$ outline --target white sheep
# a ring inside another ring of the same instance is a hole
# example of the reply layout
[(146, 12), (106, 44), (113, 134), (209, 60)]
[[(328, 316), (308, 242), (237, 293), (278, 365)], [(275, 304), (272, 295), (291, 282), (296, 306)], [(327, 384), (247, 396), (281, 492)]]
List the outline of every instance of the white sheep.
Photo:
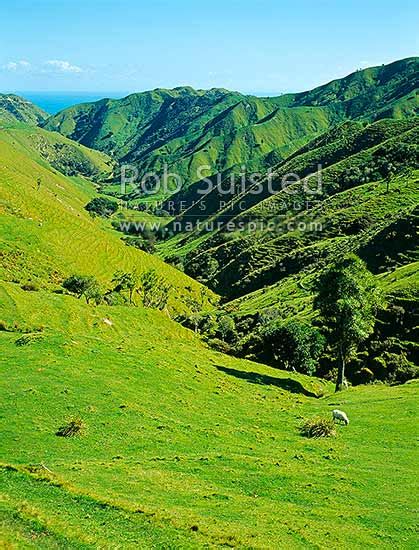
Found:
[(336, 409), (332, 411), (333, 420), (343, 422), (347, 425), (349, 424), (349, 420), (345, 412)]

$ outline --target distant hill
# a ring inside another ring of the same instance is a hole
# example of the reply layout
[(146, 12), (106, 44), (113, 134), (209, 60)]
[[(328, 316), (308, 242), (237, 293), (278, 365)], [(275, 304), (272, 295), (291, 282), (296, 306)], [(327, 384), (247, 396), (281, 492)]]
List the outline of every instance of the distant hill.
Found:
[(385, 65), (359, 70), (343, 78), (334, 80), (310, 91), (296, 94), (288, 94), (282, 97), (283, 103), (290, 107), (301, 106), (320, 106), (336, 104), (337, 109), (345, 114), (349, 118), (360, 118), (374, 120), (381, 118), (392, 117), (398, 118), (418, 114), (418, 101), (416, 92), (419, 85), (419, 57), (413, 57), (404, 59)]
[(2, 130), (1, 140), (9, 143), (17, 151), (21, 151), (38, 161), (42, 159), (49, 166), (67, 176), (84, 176), (93, 179), (97, 182), (105, 180), (112, 175), (115, 163), (109, 156), (102, 152), (90, 149), (55, 132), (50, 132), (38, 127), (34, 127), (22, 124), (9, 124)]
[(35, 126), (41, 124), (48, 118), (48, 114), (31, 102), (23, 98), (13, 94), (0, 94), (0, 125), (6, 123), (21, 122)]
[(172, 90), (160, 89), (134, 94), (119, 100), (104, 99), (97, 102), (78, 105), (67, 109), (48, 119), (45, 128), (55, 130), (85, 145), (108, 153), (120, 162), (135, 163), (141, 176), (150, 171), (161, 174), (166, 162), (169, 170), (181, 175), (187, 187), (200, 179), (197, 169), (201, 166), (209, 166), (204, 176), (231, 169), (238, 172), (245, 163), (248, 170), (263, 170), (282, 160), (313, 138), (338, 123), (348, 119), (374, 120), (385, 117), (403, 118), (418, 112), (418, 100), (416, 94), (419, 64), (418, 58), (409, 58), (385, 66), (365, 69), (307, 92), (268, 98), (258, 98), (223, 89), (199, 90), (184, 86)]

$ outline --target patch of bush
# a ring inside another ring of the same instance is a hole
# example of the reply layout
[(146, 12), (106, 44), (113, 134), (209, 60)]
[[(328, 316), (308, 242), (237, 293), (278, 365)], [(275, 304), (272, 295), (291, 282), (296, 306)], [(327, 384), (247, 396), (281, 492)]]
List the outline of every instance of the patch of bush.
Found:
[(138, 249), (146, 252), (151, 254), (155, 252), (155, 239), (148, 239), (143, 236), (136, 237), (127, 237), (122, 240), (129, 246), (132, 246)]
[(385, 368), (386, 376), (389, 381), (393, 383), (404, 383), (411, 379), (417, 378), (419, 375), (419, 367), (415, 365), (407, 359), (405, 352), (398, 353), (384, 352), (381, 357), (375, 358), (377, 363), (379, 361), (381, 365)]
[(85, 207), (86, 210), (92, 214), (104, 217), (108, 217), (115, 213), (118, 209), (118, 204), (114, 201), (111, 200), (104, 197), (96, 197), (90, 201)]
[(237, 334), (234, 320), (231, 316), (227, 315), (222, 315), (218, 317), (218, 323), (217, 332), (223, 341), (231, 344), (235, 342), (237, 338)]
[(108, 305), (111, 306), (126, 305), (128, 302), (128, 298), (124, 296), (120, 293), (115, 291), (111, 291), (106, 293), (103, 297), (104, 302)]
[(315, 372), (320, 356), (324, 349), (325, 345), (325, 340), (319, 330), (305, 323), (295, 320), (290, 320), (285, 323), (278, 321), (269, 324), (263, 328), (261, 335), (263, 339), (265, 352), (270, 352), (272, 359), (284, 368), (311, 375)]
[(15, 345), (19, 347), (23, 346), (28, 345), (35, 342), (37, 340), (39, 340), (40, 336), (36, 334), (25, 334), (19, 338), (15, 341)]
[(372, 382), (374, 379), (374, 374), (371, 369), (370, 369), (366, 367), (362, 367), (362, 368), (355, 372), (353, 376), (353, 382), (356, 384), (366, 384)]
[(332, 437), (336, 435), (336, 431), (334, 423), (332, 419), (321, 417), (316, 417), (305, 421), (300, 428), (301, 435), (305, 437), (312, 438)]
[(213, 338), (208, 340), (208, 344), (211, 345), (209, 346), (219, 352), (227, 354), (231, 353), (231, 346), (226, 342), (218, 338)]
[(76, 274), (69, 277), (63, 281), (62, 286), (69, 292), (76, 295), (79, 299), (84, 295), (88, 304), (91, 299), (97, 303), (100, 302), (101, 297), (98, 283), (95, 277), (91, 276), (79, 275)]

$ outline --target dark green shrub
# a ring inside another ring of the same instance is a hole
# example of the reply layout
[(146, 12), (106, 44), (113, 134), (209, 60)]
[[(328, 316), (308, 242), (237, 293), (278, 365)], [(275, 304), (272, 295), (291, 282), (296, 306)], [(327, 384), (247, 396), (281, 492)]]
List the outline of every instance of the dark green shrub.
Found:
[(151, 254), (155, 252), (155, 239), (147, 239), (142, 236), (136, 237), (128, 237), (123, 239), (126, 244), (133, 247)]
[(27, 291), (39, 291), (39, 287), (36, 283), (30, 282), (23, 284), (21, 287), (22, 290)]
[(85, 296), (87, 303), (92, 299), (96, 299), (99, 293), (99, 286), (94, 276), (72, 275), (63, 281), (62, 286), (69, 292), (76, 295), (79, 299), (80, 297)]
[(104, 197), (96, 197), (89, 202), (85, 207), (88, 212), (104, 217), (108, 217), (117, 211), (118, 205), (116, 202)]
[(300, 321), (292, 320), (285, 323), (277, 321), (268, 325), (263, 329), (262, 334), (265, 350), (270, 352), (272, 357), (281, 367), (308, 374), (314, 374), (320, 357), (325, 345), (325, 340), (318, 329)]
[(410, 380), (414, 379), (419, 378), (419, 367), (410, 362), (406, 361), (405, 363), (398, 365), (394, 371), (393, 375), (393, 379), (395, 382), (404, 383)]
[(366, 384), (372, 382), (374, 379), (374, 374), (372, 370), (366, 367), (362, 367), (362, 368), (354, 373), (353, 378), (353, 382), (356, 384)]
[(403, 383), (411, 379), (419, 377), (419, 368), (408, 360), (404, 352), (398, 353), (384, 352), (381, 357), (375, 359), (377, 360), (381, 360), (381, 363), (385, 365), (387, 380), (394, 383)]
[(237, 340), (237, 334), (234, 320), (231, 316), (227, 315), (222, 315), (218, 317), (218, 323), (217, 332), (220, 336), (222, 340), (230, 344)]
[(231, 346), (226, 342), (218, 338), (213, 338), (208, 340), (208, 345), (209, 343), (210, 347), (222, 353), (228, 354), (231, 353)]
[(19, 338), (15, 341), (15, 345), (19, 347), (23, 346), (28, 345), (35, 342), (40, 339), (40, 335), (36, 334), (25, 334)]
[(128, 298), (118, 292), (110, 291), (112, 292), (108, 292), (103, 296), (103, 300), (107, 305), (112, 306), (124, 305), (128, 303)]

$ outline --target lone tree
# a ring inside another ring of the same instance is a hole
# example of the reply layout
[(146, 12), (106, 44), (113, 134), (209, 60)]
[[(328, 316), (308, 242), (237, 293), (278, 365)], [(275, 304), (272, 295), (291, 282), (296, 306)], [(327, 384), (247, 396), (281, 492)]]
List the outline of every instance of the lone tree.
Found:
[(162, 276), (158, 275), (155, 269), (150, 269), (141, 274), (140, 279), (140, 290), (143, 306), (161, 310), (165, 309), (168, 302), (171, 287)]
[(128, 291), (129, 299), (129, 303), (132, 304), (133, 302), (133, 294), (138, 288), (140, 278), (138, 273), (135, 269), (133, 272), (116, 271), (112, 279), (112, 282), (115, 283), (115, 287), (113, 289), (114, 292)]
[(338, 372), (335, 391), (339, 391), (343, 388), (345, 377), (345, 364), (361, 342), (365, 340), (374, 330), (376, 310), (380, 302), (380, 296), (374, 277), (368, 270), (364, 262), (354, 255), (350, 255), (334, 265), (320, 276), (317, 296), (314, 303), (315, 307), (319, 309), (321, 322), (328, 342), (337, 353), (338, 365)]
[(76, 275), (72, 275), (63, 281), (62, 286), (69, 292), (76, 295), (79, 299), (84, 295), (88, 304), (91, 299), (97, 301), (99, 293), (99, 285), (97, 281), (93, 276)]

